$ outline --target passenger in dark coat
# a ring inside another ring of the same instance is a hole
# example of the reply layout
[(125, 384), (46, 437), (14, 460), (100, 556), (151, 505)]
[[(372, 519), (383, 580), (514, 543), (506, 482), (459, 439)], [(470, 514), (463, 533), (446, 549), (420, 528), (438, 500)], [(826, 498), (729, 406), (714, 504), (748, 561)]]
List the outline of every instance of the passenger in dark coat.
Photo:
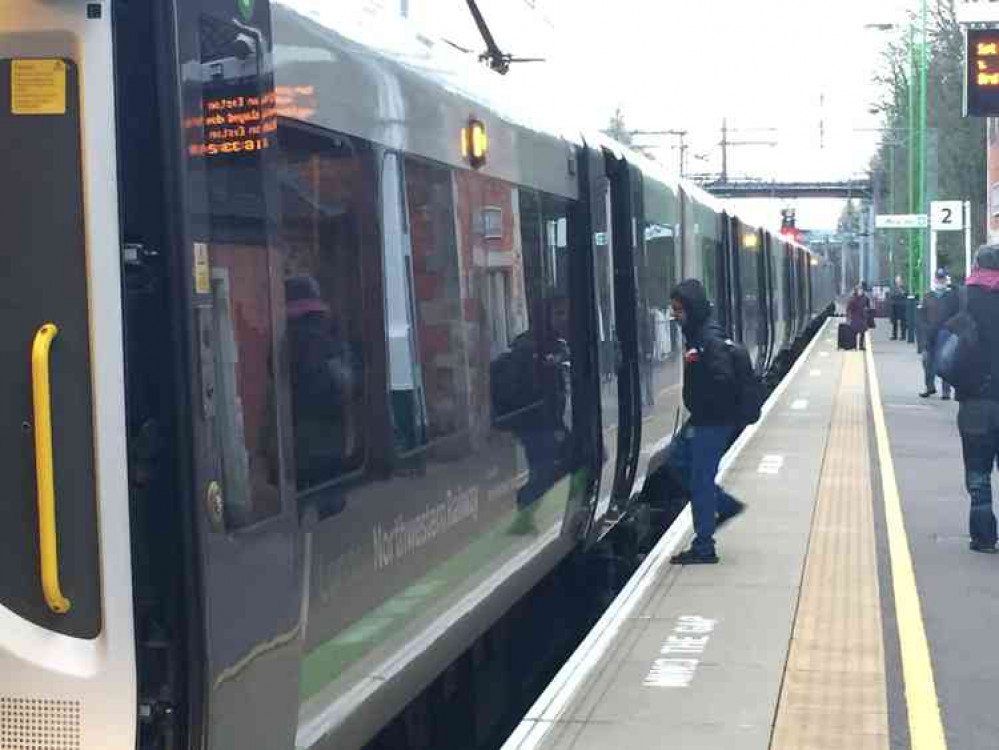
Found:
[(309, 276), (292, 277), (286, 281), (287, 327), (291, 356), (292, 409), (298, 488), (305, 489), (338, 476), (346, 469), (346, 416), (347, 402), (356, 379), (349, 349), (337, 334), (329, 308), (322, 299), (317, 282)]
[(847, 303), (847, 321), (857, 337), (857, 348), (864, 351), (866, 335), (869, 325), (868, 315), (867, 311), (870, 306), (870, 300), (864, 292), (862, 286), (858, 284)]
[(992, 504), (991, 473), (999, 458), (999, 245), (986, 245), (978, 250), (974, 269), (967, 279), (967, 312), (975, 322), (979, 338), (982, 373), (978, 373), (979, 386), (958, 388), (956, 395), (959, 402), (958, 426), (962, 441), (966, 486), (971, 501), (969, 517), (970, 549), (977, 552), (994, 553), (996, 549), (997, 525)]
[[(958, 312), (959, 301), (955, 292), (950, 285), (946, 271), (939, 269), (935, 274), (932, 287), (924, 297), (920, 310), (920, 320), (922, 331), (925, 390), (919, 394), (923, 399), (936, 394), (935, 354), (939, 336), (943, 325)], [(946, 381), (942, 381), (942, 400), (951, 399), (951, 387)]]
[(710, 564), (718, 562), (714, 538), (716, 527), (743, 511), (745, 506), (716, 485), (715, 479), (720, 461), (738, 426), (735, 372), (731, 352), (722, 330), (711, 314), (711, 307), (700, 281), (689, 279), (678, 284), (671, 293), (672, 315), (680, 321), (685, 341), (683, 398), (690, 415), (689, 421), (670, 447), (669, 467), (678, 473), (689, 492), (696, 536), (688, 550), (672, 557), (673, 564)]
[(907, 308), (908, 295), (901, 276), (897, 276), (889, 295), (889, 305), (892, 330), (891, 340), (906, 339), (908, 331)]

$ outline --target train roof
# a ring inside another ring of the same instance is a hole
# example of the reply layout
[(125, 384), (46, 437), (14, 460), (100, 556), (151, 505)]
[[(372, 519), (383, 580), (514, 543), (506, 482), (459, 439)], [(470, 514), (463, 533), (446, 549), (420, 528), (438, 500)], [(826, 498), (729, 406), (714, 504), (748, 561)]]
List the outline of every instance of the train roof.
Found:
[(326, 0), (277, 0), (272, 7), (275, 79), (279, 89), (301, 99), (292, 103), (296, 119), (454, 166), (468, 166), (462, 155), (461, 131), (472, 117), (484, 122), (490, 143), (487, 163), (481, 173), (572, 198), (579, 191), (570, 164), (571, 148), (583, 144), (578, 129), (565, 128), (561, 102), (525, 82), (501, 78), (464, 54), (422, 36), (405, 19), (379, 16), (376, 24), (366, 14), (348, 10)]
[[(467, 167), (461, 152), (461, 129), (472, 115), (485, 123), (490, 141), (489, 158), (481, 173), (569, 197), (578, 195), (570, 151), (574, 147), (603, 148), (639, 168), (644, 176), (677, 193), (680, 189), (697, 203), (720, 214), (727, 210), (724, 202), (691, 181), (604, 134), (566, 126), (565, 102), (552, 100), (551, 92), (529, 81), (501, 77), (446, 44), (425, 37), (405, 18), (342, 8), (328, 0), (275, 0), (272, 6), (275, 82), (286, 91), (312, 93), (292, 104), (296, 119), (450, 165)], [(441, 127), (442, 119), (454, 128)]]

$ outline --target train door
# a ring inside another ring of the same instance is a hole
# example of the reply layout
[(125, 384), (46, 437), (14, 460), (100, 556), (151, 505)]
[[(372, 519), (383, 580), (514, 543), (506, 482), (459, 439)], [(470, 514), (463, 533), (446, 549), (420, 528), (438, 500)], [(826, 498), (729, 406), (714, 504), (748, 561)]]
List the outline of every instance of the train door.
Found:
[(740, 342), (742, 333), (739, 298), (736, 293), (738, 268), (737, 245), (734, 241), (732, 222), (726, 212), (722, 212), (717, 220), (719, 224), (718, 239), (713, 243), (715, 247), (715, 258), (714, 263), (716, 270), (718, 307), (717, 312), (718, 320), (727, 336)]
[(726, 248), (727, 264), (725, 276), (732, 280), (727, 283), (728, 290), (727, 303), (732, 311), (731, 319), (732, 325), (731, 337), (736, 340), (742, 342), (745, 333), (744, 312), (740, 301), (743, 294), (741, 272), (743, 261), (741, 250), (742, 244), (742, 236), (741, 225), (737, 217), (730, 217), (727, 213), (723, 213), (723, 221), (722, 244)]
[[(190, 616), (201, 651), (194, 674), (201, 693), (199, 726), (193, 740), (212, 750), (287, 747), (298, 726), (300, 653), (305, 619), (304, 591), (307, 586), (293, 468), (299, 443), (292, 439), (292, 327), (301, 308), (320, 309), (331, 281), (295, 264), (281, 233), (282, 196), (277, 176), (287, 174), (278, 145), (272, 65), (273, 56), (269, 2), (234, 3), (230, 0), (201, 0), (176, 4), (172, 34), (178, 45), (168, 68), (180, 75), (180, 112), (171, 115), (181, 125), (173, 153), (180, 153), (176, 244), (168, 250), (177, 261), (171, 289), (184, 335), (176, 358), (184, 364), (180, 393), (185, 457), (182, 484), (192, 512), (198, 601)], [(355, 230), (348, 218), (331, 211), (312, 227), (317, 236), (336, 239)], [(341, 423), (336, 439), (353, 451), (363, 438)], [(211, 127), (221, 120), (249, 123), (244, 130)]]
[(596, 376), (599, 382), (599, 397), (601, 465), (598, 497), (594, 518), (597, 523), (605, 516), (610, 506), (618, 457), (618, 434), (620, 427), (620, 394), (618, 374), (623, 364), (623, 351), (620, 339), (617, 312), (614, 266), (610, 183), (601, 151), (587, 149), (582, 153), (586, 163), (583, 173), (585, 193), (588, 198), (591, 221), (594, 307), (595, 311), (594, 330), (596, 345)]
[(629, 165), (626, 160), (605, 151), (608, 172), (611, 182), (611, 217), (614, 240), (613, 247), (617, 311), (624, 360), (619, 371), (619, 386), (621, 394), (620, 429), (618, 433), (618, 448), (619, 456), (614, 487), (614, 498), (620, 504), (626, 503), (630, 497), (637, 473), (642, 436), (643, 410), (650, 408), (652, 401), (650, 374), (645, 355), (651, 347), (645, 323), (648, 305), (642, 282), (638, 281), (639, 269), (645, 266), (644, 254), (645, 250), (644, 235), (639, 229), (644, 226), (642, 177), (640, 173)]
[(769, 353), (768, 366), (773, 366), (780, 352), (781, 345), (784, 339), (786, 327), (786, 320), (784, 316), (784, 309), (783, 296), (779, 266), (779, 247), (770, 234), (765, 233), (764, 240), (767, 251), (766, 268), (766, 274), (769, 302), (769, 326), (770, 330), (768, 338)]
[(735, 300), (735, 307), (741, 323), (741, 341), (749, 352), (757, 369), (762, 371), (765, 365), (766, 351), (766, 311), (764, 307), (765, 290), (761, 283), (761, 269), (765, 254), (765, 236), (763, 231), (751, 228), (739, 223), (735, 254), (737, 261), (737, 269), (735, 278), (738, 290)]
[(634, 477), (634, 418), (638, 388), (636, 349), (634, 275), (632, 236), (631, 215), (632, 192), (629, 173), (625, 164), (596, 149), (583, 152), (588, 165), (584, 174), (590, 204), (592, 237), (595, 320), (595, 333), (600, 394), (600, 425), (602, 449), (602, 464), (598, 498), (594, 518), (598, 523), (607, 515), (613, 500), (629, 493)]
[(759, 313), (761, 317), (760, 324), (760, 338), (759, 342), (760, 352), (759, 368), (763, 373), (768, 370), (772, 359), (775, 319), (774, 312), (774, 293), (771, 276), (769, 271), (771, 263), (771, 246), (765, 233), (761, 231), (760, 235), (761, 239), (755, 272), (756, 276), (756, 281), (760, 296)]
[(798, 262), (794, 248), (783, 241), (780, 248), (784, 251), (784, 266), (787, 270), (788, 310), (788, 319), (791, 329), (788, 339), (788, 346), (792, 345), (800, 332), (797, 327), (801, 320), (801, 300), (798, 294)]
[(111, 19), (105, 3), (53, 3), (46, 0), (10, 0), (0, 5), (0, 224), (4, 232), (4, 249), (0, 257), (0, 357), (5, 365), (0, 372), (0, 449), (5, 484), (0, 513), (0, 743), (3, 748), (134, 748), (136, 696), (125, 435), (117, 177), (114, 160), (115, 142)]

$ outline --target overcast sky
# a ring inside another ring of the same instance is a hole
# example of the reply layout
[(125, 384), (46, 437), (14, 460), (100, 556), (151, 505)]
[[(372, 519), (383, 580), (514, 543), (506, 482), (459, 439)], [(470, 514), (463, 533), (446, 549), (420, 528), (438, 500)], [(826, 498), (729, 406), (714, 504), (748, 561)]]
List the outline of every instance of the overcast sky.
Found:
[[(509, 76), (527, 78), (552, 92), (553, 105), (570, 112), (584, 126), (602, 128), (619, 104), (630, 128), (649, 130), (682, 129), (689, 130), (688, 172), (720, 172), (720, 130), (723, 117), (732, 129), (773, 128), (777, 131), (732, 130), (731, 140), (778, 141), (778, 147), (753, 146), (733, 147), (729, 153), (729, 175), (765, 178), (830, 180), (862, 175), (875, 147), (880, 119), (868, 112), (877, 92), (872, 81), (888, 32), (865, 29), (866, 24), (899, 21), (915, 0), (561, 0), (537, 0), (538, 11), (530, 11), (525, 0), (479, 0), (502, 49), (515, 54), (550, 58), (548, 64), (516, 66)], [(414, 16), (443, 36), (479, 50), (482, 46), (462, 0), (408, 0)], [(827, 201), (797, 202), (799, 226), (814, 228), (834, 225), (840, 205)], [(678, 160), (670, 138), (649, 138), (661, 161), (675, 166)], [(763, 220), (772, 223), (781, 204), (765, 203)], [(759, 204), (743, 211), (760, 210)]]

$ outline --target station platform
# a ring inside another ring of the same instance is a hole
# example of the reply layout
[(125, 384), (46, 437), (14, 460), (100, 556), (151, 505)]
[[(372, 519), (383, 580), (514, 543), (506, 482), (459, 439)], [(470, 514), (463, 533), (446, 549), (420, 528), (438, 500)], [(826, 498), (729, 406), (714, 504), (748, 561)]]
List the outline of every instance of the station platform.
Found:
[(834, 319), (829, 320), (767, 403), (763, 418), (740, 437), (721, 464), (721, 483), (750, 507), (718, 535), (719, 565), (684, 567), (670, 566), (669, 556), (686, 546), (692, 533), (689, 509), (678, 518), (504, 745), (504, 750), (674, 748), (686, 750), (804, 750), (916, 748), (922, 750), (999, 748), (999, 713), (991, 707), (999, 690), (999, 650), (992, 646), (999, 622), (999, 556), (968, 551), (967, 511), (955, 402), (917, 397), (923, 383), (921, 362), (913, 345), (889, 340), (884, 320), (871, 335), (867, 352), (837, 352)]

